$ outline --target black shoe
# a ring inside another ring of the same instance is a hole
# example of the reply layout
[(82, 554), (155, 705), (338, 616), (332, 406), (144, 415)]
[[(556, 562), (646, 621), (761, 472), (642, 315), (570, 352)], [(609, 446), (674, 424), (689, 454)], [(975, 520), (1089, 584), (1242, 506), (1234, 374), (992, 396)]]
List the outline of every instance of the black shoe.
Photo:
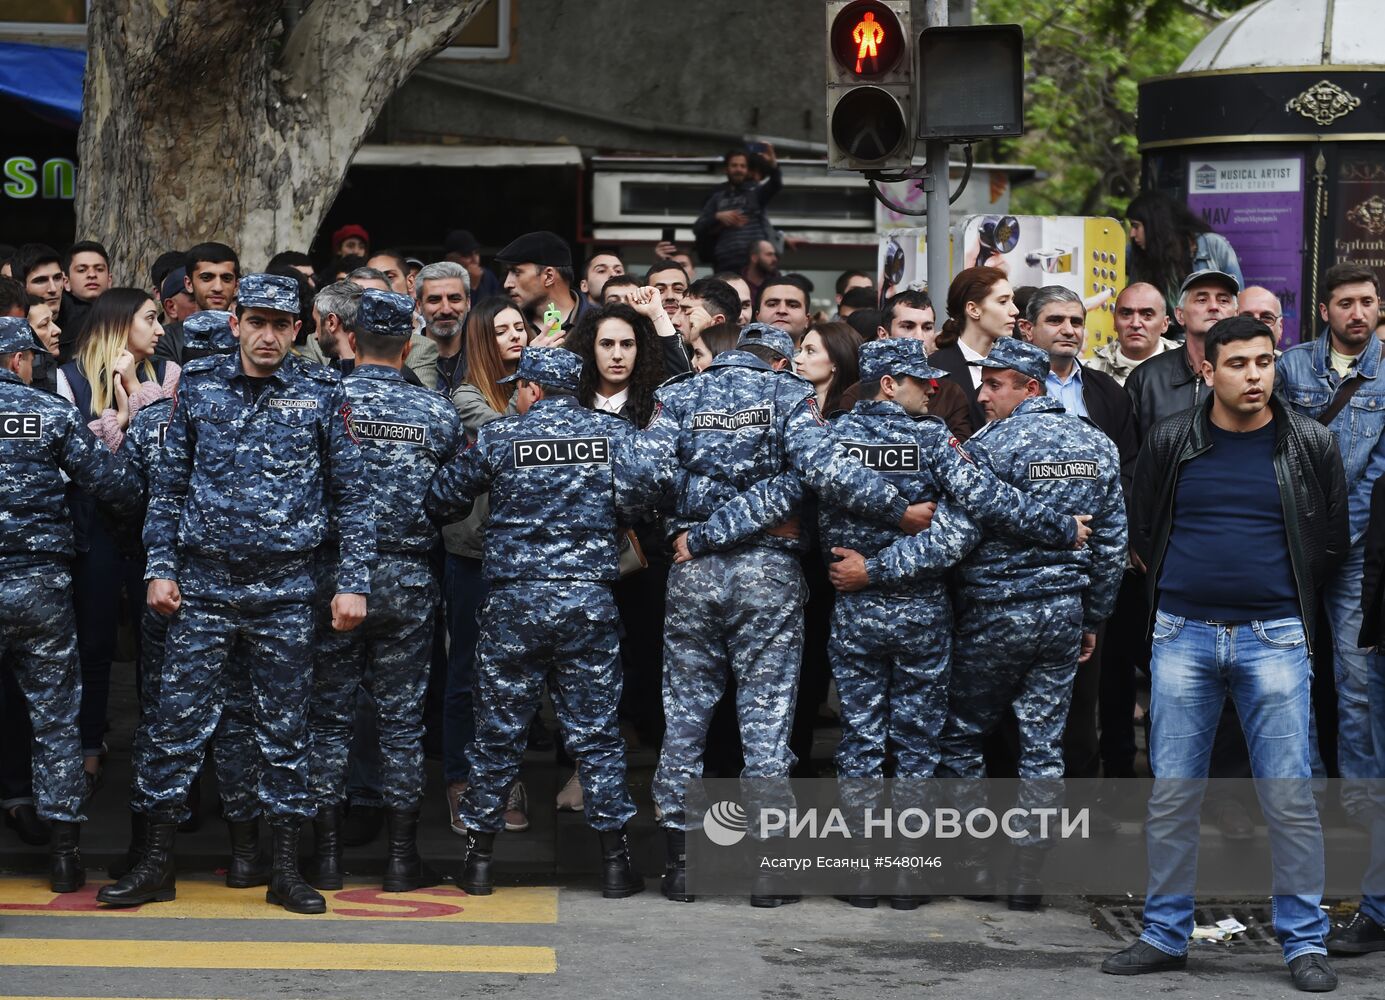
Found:
[(386, 809), (386, 824), (389, 851), (383, 881), (383, 892), (405, 892), (438, 885), (443, 881), (442, 877), (422, 860), (417, 849), (417, 831), (420, 813), (418, 808), (408, 810)]
[(1101, 965), (1101, 973), (1130, 976), (1170, 971), (1183, 971), (1186, 967), (1187, 959), (1186, 955), (1173, 956), (1142, 940), (1137, 940), (1134, 944), (1106, 958)]
[(5, 816), (5, 825), (14, 831), (23, 843), (33, 846), (43, 846), (49, 844), (51, 832), (48, 824), (38, 816), (35, 806), (31, 803), (22, 803), (6, 811)]
[(340, 840), (344, 846), (363, 846), (372, 842), (377, 838), (383, 827), (384, 817), (382, 808), (376, 806), (360, 804), (351, 804), (347, 809), (344, 820), (341, 824)]
[(1011, 892), (1008, 898), (1008, 908), (1013, 911), (1028, 912), (1035, 912), (1041, 907), (1043, 890), (1040, 875), (1046, 858), (1043, 850), (1034, 846), (1016, 847), (1012, 872)]
[(132, 906), (152, 902), (172, 901), (176, 894), (176, 871), (173, 849), (177, 823), (154, 821), (146, 817), (145, 835), (139, 863), (114, 884), (102, 887), (96, 897), (98, 902), (114, 906)]
[(888, 898), (891, 909), (901, 911), (912, 911), (922, 905), (926, 905), (932, 902), (932, 897), (928, 895), (893, 895)]
[(1223, 838), (1229, 841), (1239, 842), (1251, 840), (1254, 835), (1254, 825), (1244, 806), (1236, 798), (1226, 798), (1213, 806), (1213, 818)]
[(78, 848), (80, 823), (51, 820), (50, 873), (51, 888), (54, 893), (72, 893), (83, 887), (85, 883), (85, 873)]
[(249, 888), (269, 884), (271, 874), (270, 866), (261, 849), (259, 834), (259, 817), (245, 821), (227, 821), (231, 845), (231, 860), (227, 870), (225, 884), (230, 888)]
[(118, 880), (137, 867), (142, 856), (146, 833), (147, 820), (143, 814), (132, 809), (130, 813), (130, 842), (124, 859), (115, 862), (108, 866), (107, 873), (113, 879)]
[(758, 908), (774, 908), (799, 902), (802, 896), (784, 892), (780, 878), (776, 874), (763, 873), (757, 874), (750, 897), (750, 906)]
[(493, 891), (493, 878), (491, 870), (495, 834), (476, 831), (468, 831), (463, 873), (457, 881), (459, 885), (466, 893), (477, 896), (490, 895)]
[(602, 897), (611, 899), (628, 897), (642, 892), (645, 887), (644, 879), (632, 866), (626, 828), (612, 831), (598, 831), (603, 858)]
[(1289, 970), (1295, 988), (1304, 992), (1333, 992), (1338, 986), (1338, 978), (1325, 956), (1315, 953), (1301, 954), (1289, 963)]
[(696, 897), (686, 891), (686, 834), (683, 830), (666, 829), (666, 863), (665, 872), (661, 882), (661, 892), (668, 900), (682, 902), (693, 902)]
[(314, 854), (304, 867), (304, 875), (309, 884), (319, 890), (341, 890), (344, 884), (341, 863), (341, 806), (321, 806), (313, 820)]
[(1353, 955), (1385, 950), (1385, 928), (1358, 910), (1347, 924), (1333, 930), (1326, 940), (1326, 946), (1329, 953), (1335, 955)]
[(857, 908), (872, 909), (877, 908), (879, 901), (879, 897), (874, 895), (835, 895), (834, 898), (842, 902), (846, 902), (853, 907)]
[(325, 899), (303, 879), (299, 869), (299, 822), (295, 819), (272, 827), (273, 841), (272, 869), (266, 897), (267, 902), (281, 906), (290, 912), (305, 914), (318, 914), (326, 911)]

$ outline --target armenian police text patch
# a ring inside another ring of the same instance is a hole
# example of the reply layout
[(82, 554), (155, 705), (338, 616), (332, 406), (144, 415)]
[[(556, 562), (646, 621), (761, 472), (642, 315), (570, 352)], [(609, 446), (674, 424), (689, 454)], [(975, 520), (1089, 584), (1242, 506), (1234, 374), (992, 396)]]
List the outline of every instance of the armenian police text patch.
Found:
[(282, 409), (315, 409), (319, 406), (317, 399), (300, 399), (280, 397), (271, 397), (267, 403), (268, 407)]
[(514, 466), (518, 468), (577, 465), (604, 465), (610, 463), (610, 440), (606, 437), (562, 438), (517, 440), (512, 443)]
[(1056, 460), (1054, 461), (1033, 461), (1028, 464), (1028, 479), (1032, 481), (1046, 481), (1076, 479), (1099, 479), (1099, 467), (1097, 462), (1088, 460)]
[(884, 473), (895, 473), (918, 472), (920, 468), (920, 447), (916, 444), (890, 444), (866, 443), (845, 441), (843, 443), (848, 455), (860, 462), (867, 468)]
[(34, 413), (2, 413), (0, 417), (0, 439), (39, 439), (42, 429), (42, 418), (40, 414)]
[(386, 442), (393, 442), (414, 445), (426, 445), (427, 441), (426, 427), (422, 425), (371, 420), (353, 417), (350, 421), (350, 425), (358, 438)]
[(718, 411), (706, 411), (693, 413), (692, 430), (734, 431), (751, 427), (768, 427), (771, 423), (771, 408), (767, 406), (759, 406), (730, 413)]

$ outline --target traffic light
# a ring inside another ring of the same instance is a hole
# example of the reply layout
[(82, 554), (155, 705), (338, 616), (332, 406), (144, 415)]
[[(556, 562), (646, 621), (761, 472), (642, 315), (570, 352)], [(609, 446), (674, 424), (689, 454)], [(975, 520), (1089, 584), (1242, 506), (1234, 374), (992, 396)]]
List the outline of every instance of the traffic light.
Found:
[(856, 170), (893, 170), (909, 167), (913, 150), (912, 58), (910, 54), (910, 0), (828, 0), (826, 7), (827, 45), (827, 107), (829, 167)]
[(929, 27), (920, 34), (917, 47), (918, 114), (917, 137), (924, 139), (974, 140), (1023, 134), (1023, 29), (1017, 24)]

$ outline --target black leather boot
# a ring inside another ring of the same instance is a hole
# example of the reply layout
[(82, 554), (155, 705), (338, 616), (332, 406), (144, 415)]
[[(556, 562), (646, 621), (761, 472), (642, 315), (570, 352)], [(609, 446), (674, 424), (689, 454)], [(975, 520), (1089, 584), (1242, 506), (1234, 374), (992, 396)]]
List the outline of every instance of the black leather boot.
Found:
[(147, 820), (143, 813), (131, 810), (130, 817), (130, 841), (125, 858), (108, 866), (107, 872), (110, 877), (118, 880), (137, 866), (142, 856), (146, 835)]
[(338, 805), (320, 807), (313, 820), (314, 856), (305, 864), (304, 875), (309, 884), (319, 890), (340, 890), (344, 886), (341, 864), (341, 841), (340, 837), (341, 809)]
[(1038, 910), (1041, 906), (1043, 890), (1040, 876), (1046, 857), (1045, 851), (1033, 845), (1015, 848), (1012, 870), (1011, 892), (1008, 898), (1009, 910), (1029, 912)]
[(387, 838), (389, 851), (383, 881), (383, 892), (405, 892), (438, 885), (443, 881), (440, 875), (422, 860), (417, 849), (417, 830), (420, 812), (418, 808), (408, 809), (386, 809)]
[(269, 884), (270, 866), (261, 849), (259, 834), (259, 817), (244, 821), (227, 821), (231, 844), (231, 860), (227, 870), (225, 882), (229, 888), (249, 888)]
[(85, 873), (78, 848), (80, 823), (52, 820), (50, 824), (51, 832), (50, 861), (50, 878), (52, 891), (56, 893), (70, 893), (79, 890), (85, 883)]
[(176, 872), (173, 850), (177, 824), (173, 822), (159, 821), (146, 817), (144, 845), (138, 864), (115, 883), (101, 888), (96, 895), (98, 902), (114, 906), (132, 906), (152, 902), (172, 901), (176, 894)]
[(38, 816), (35, 806), (31, 803), (21, 803), (5, 812), (4, 822), (7, 827), (14, 830), (23, 843), (33, 846), (42, 846), (50, 843), (51, 832), (48, 823)]
[(603, 858), (603, 873), (602, 896), (609, 899), (624, 898), (642, 892), (645, 886), (642, 876), (634, 870), (630, 856), (627, 831), (624, 826), (617, 830), (609, 831), (598, 831)]
[(272, 869), (265, 901), (281, 906), (290, 912), (308, 914), (324, 913), (326, 909), (325, 899), (304, 880), (299, 870), (298, 852), (299, 844), (299, 824), (297, 819), (272, 827), (273, 839)]
[[(774, 908), (799, 902), (801, 895), (786, 891), (787, 885), (784, 875), (779, 871), (759, 871), (754, 881), (749, 902), (755, 908)], [(779, 838), (772, 838), (763, 842), (763, 851), (767, 857), (776, 858), (782, 857), (784, 853), (782, 848), (783, 840)]]
[(480, 896), (492, 894), (493, 889), (493, 878), (491, 869), (495, 834), (476, 831), (468, 831), (463, 873), (458, 881), (460, 886), (467, 894)]
[(667, 855), (665, 872), (661, 882), (661, 892), (670, 901), (689, 902), (695, 901), (695, 896), (686, 891), (686, 833), (681, 830), (665, 829)]

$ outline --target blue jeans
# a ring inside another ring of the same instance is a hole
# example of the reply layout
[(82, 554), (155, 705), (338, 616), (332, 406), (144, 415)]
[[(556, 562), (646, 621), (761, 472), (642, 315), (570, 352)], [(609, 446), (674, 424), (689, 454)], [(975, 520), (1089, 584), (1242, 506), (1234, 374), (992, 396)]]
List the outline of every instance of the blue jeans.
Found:
[(1342, 803), (1352, 814), (1359, 814), (1368, 806), (1368, 794), (1361, 782), (1350, 780), (1370, 778), (1376, 763), (1368, 691), (1373, 656), (1357, 646), (1362, 621), (1361, 594), (1364, 554), (1364, 544), (1360, 542), (1353, 546), (1347, 559), (1325, 589), (1324, 602), (1331, 625), (1334, 649), (1334, 673), (1338, 704), (1337, 762), (1342, 781)]
[[(1256, 790), (1268, 823), (1274, 871), (1288, 873), (1295, 891), (1273, 895), (1273, 923), (1287, 962), (1305, 953), (1325, 954), (1324, 938), (1330, 925), (1320, 908), (1324, 866), (1323, 838), (1310, 783), (1309, 740), (1311, 669), (1303, 623), (1298, 617), (1230, 624), (1207, 623), (1160, 612), (1156, 614), (1152, 643), (1151, 766), (1156, 780), (1146, 828), (1150, 886), (1145, 905), (1142, 940), (1171, 955), (1185, 954), (1194, 924), (1194, 895), (1200, 811), (1214, 737), (1224, 701), (1230, 694), (1242, 723), (1255, 779), (1304, 779), (1300, 781), (1256, 781)], [(1304, 885), (1317, 885), (1317, 894), (1301, 894)]]
[(443, 751), (445, 780), (449, 783), (467, 781), (470, 770), (467, 753), (476, 733), (473, 694), (475, 671), (475, 652), (479, 631), (478, 612), (486, 597), (488, 589), (482, 570), (482, 561), (447, 553), (444, 577), (444, 593), (447, 610), (449, 635), (448, 668), (443, 713)]

